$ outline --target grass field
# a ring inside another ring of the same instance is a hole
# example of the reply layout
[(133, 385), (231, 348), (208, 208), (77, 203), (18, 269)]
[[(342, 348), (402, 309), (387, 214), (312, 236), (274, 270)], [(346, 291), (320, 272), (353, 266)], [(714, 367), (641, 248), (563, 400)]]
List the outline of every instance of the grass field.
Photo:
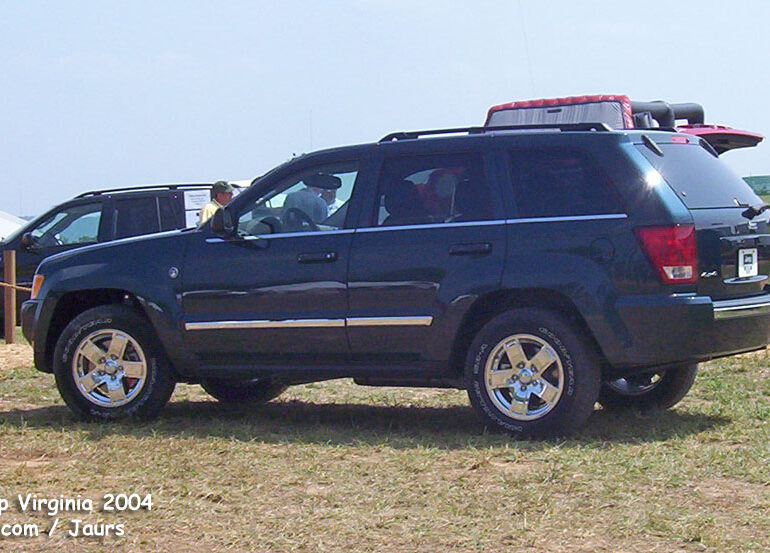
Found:
[[(193, 386), (180, 386), (160, 419), (154, 423), (86, 424), (74, 422), (57, 394), (52, 377), (33, 371), (27, 345), (0, 345), (0, 498), (33, 491), (40, 496), (81, 496), (96, 499), (109, 492), (152, 494), (152, 512), (61, 514), (60, 518), (125, 523), (125, 537), (0, 539), (0, 551), (403, 551), (407, 552), (488, 551), (760, 552), (770, 550), (770, 360), (765, 352), (705, 364), (693, 391), (675, 410), (654, 414), (612, 414), (597, 410), (582, 433), (560, 442), (516, 442), (503, 435), (486, 433), (470, 409), (465, 394), (459, 391), (361, 388), (346, 380), (294, 387), (274, 403), (241, 413), (224, 410)], [(53, 519), (44, 514), (20, 514), (12, 508), (0, 516), (0, 523), (36, 521), (46, 531)]]

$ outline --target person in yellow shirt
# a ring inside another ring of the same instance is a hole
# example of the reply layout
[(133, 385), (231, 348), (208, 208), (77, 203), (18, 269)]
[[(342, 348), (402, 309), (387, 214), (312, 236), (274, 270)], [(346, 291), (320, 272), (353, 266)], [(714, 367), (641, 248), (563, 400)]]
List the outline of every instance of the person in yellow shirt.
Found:
[(202, 226), (205, 222), (213, 216), (215, 212), (231, 201), (233, 197), (234, 187), (225, 181), (218, 181), (213, 184), (211, 193), (212, 197), (211, 201), (202, 208), (199, 215), (199, 220), (198, 227)]

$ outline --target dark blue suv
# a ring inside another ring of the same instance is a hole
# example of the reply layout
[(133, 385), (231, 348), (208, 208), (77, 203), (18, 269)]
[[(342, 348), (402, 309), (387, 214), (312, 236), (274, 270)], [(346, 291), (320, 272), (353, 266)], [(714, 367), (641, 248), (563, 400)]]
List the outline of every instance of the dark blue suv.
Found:
[(178, 381), (198, 383), (221, 402), (267, 402), (292, 384), (348, 377), (363, 385), (463, 387), (484, 422), (519, 436), (563, 435), (584, 423), (598, 401), (607, 408), (667, 408), (682, 399), (692, 385), (699, 361), (765, 348), (770, 327), (770, 295), (765, 290), (770, 269), (770, 235), (762, 201), (697, 137), (662, 131), (612, 131), (600, 124), (394, 133), (376, 143), (327, 150), (298, 157), (264, 175), (202, 227), (83, 248), (45, 259), (35, 277), (35, 297), (23, 305), (23, 326), (39, 370), (53, 373), (65, 402), (81, 417), (103, 419), (157, 415)]

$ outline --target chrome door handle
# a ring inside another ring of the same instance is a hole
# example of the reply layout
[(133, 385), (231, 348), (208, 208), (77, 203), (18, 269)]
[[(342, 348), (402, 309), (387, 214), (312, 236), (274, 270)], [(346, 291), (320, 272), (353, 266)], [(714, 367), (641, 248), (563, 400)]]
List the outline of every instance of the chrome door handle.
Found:
[(300, 263), (329, 263), (337, 261), (337, 253), (332, 251), (328, 252), (318, 252), (302, 253), (297, 255), (297, 261)]
[(481, 243), (474, 243), (454, 244), (449, 247), (449, 255), (486, 255), (492, 252), (492, 244), (488, 242)]

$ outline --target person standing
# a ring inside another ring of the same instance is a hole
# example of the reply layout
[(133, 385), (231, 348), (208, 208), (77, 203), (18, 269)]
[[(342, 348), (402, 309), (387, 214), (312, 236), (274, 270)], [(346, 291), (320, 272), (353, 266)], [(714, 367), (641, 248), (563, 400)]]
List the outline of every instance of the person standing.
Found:
[(200, 227), (220, 209), (232, 200), (234, 190), (233, 186), (225, 181), (218, 181), (213, 184), (211, 193), (212, 197), (211, 201), (202, 208), (199, 215), (199, 221), (198, 226)]

